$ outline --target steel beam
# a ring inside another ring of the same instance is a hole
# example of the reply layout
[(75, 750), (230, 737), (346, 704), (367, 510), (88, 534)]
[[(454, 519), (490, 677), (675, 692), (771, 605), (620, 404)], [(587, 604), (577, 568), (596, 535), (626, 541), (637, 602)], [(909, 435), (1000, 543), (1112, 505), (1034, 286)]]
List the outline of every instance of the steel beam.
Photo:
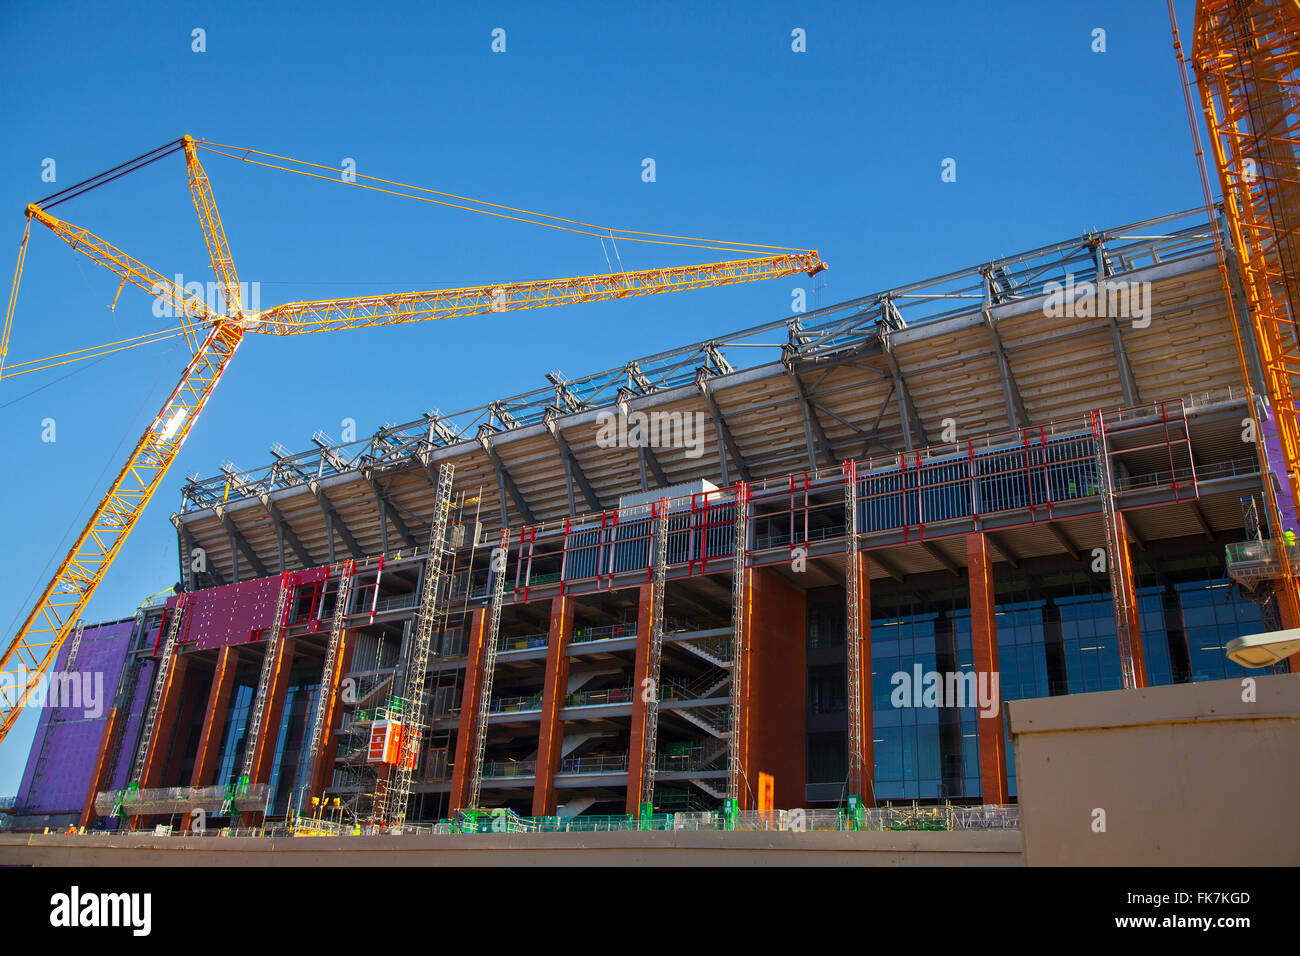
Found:
[(315, 497), (326, 519), (328, 535), (330, 546), (330, 562), (334, 563), (333, 546), (333, 537), (336, 529), (354, 558), (363, 559), (367, 556), (347, 526), (317, 482), (313, 481), (308, 486)]
[(884, 557), (882, 551), (876, 550), (872, 550), (867, 552), (870, 561), (878, 566), (883, 570), (892, 578), (900, 583), (904, 582), (907, 575), (898, 566), (888, 559)]
[(375, 495), (379, 512), (381, 535), (384, 545), (384, 551), (387, 552), (387, 534), (386, 519), (391, 522), (405, 541), (413, 550), (418, 549), (419, 542), (401, 517), (377, 480), (367, 473), (366, 478)]
[(954, 562), (935, 545), (931, 542), (926, 541), (922, 541), (921, 544), (924, 550), (929, 554), (952, 574), (956, 577), (961, 578), (961, 567)]
[(283, 544), (287, 541), (304, 568), (316, 567), (317, 563), (306, 549), (283, 515), (271, 499), (269, 494), (262, 493), (258, 495), (276, 528), (279, 542), (281, 571), (285, 570), (283, 559)]
[(664, 469), (652, 450), (649, 446), (640, 445), (637, 449), (640, 468), (641, 472), (642, 490), (649, 490), (646, 476), (647, 466), (652, 473), (659, 488), (667, 487), (669, 482)]
[(227, 583), (217, 567), (209, 558), (209, 549), (198, 544), (197, 540), (187, 526), (176, 519), (176, 525), (179, 533), (184, 542), (184, 563), (185, 573), (189, 576), (191, 584), (190, 590), (198, 590), (195, 574), (192, 570), (193, 552), (198, 549), (204, 552), (205, 574), (209, 575), (216, 586), (223, 586)]
[(1077, 561), (1082, 560), (1078, 547), (1070, 538), (1067, 533), (1054, 522), (1049, 521), (1045, 524), (1049, 531), (1057, 540), (1062, 546), (1070, 557)]
[(985, 532), (987, 538), (993, 544), (1004, 559), (1014, 568), (1019, 569), (1021, 558), (1009, 545), (1003, 536), (990, 532)]
[(587, 478), (571, 448), (563, 436), (553, 417), (547, 417), (546, 422), (547, 428), (559, 452), (565, 468), (568, 490), (570, 515), (576, 514), (573, 487), (576, 483), (592, 509), (599, 512), (604, 510), (598, 495)]
[(924, 448), (930, 444), (901, 369), (893, 353), (892, 342), (887, 333), (882, 330), (883, 342), (883, 352), (892, 376), (897, 396), (905, 451), (912, 451), (916, 447)]
[[(1140, 392), (1122, 340), (1122, 334), (1115, 316), (1111, 314), (1111, 309), (1105, 308), (1106, 315), (1100, 317), (1106, 320), (1116, 361), (1124, 403), (1129, 407), (1141, 405)], [(1111, 271), (1105, 256), (1103, 244), (1099, 241), (1093, 243), (1093, 250), (1096, 267), (1094, 282), (1099, 303), (1109, 300), (1103, 293), (1103, 287)]]
[(986, 304), (983, 310), (985, 324), (990, 334), (999, 370), (1000, 381), (1006, 413), (1011, 427), (1024, 428), (1029, 426), (1030, 421), (1025, 404), (1012, 370), (1011, 365), (990, 309)]
[(531, 525), (538, 524), (537, 519), (485, 433), (480, 430), (479, 441), (497, 474), (499, 491), (501, 491), (502, 527), (509, 525), (509, 516), (504, 491), (509, 493), (525, 523)]
[[(237, 526), (223, 508), (217, 511), (219, 519), (234, 544), (245, 556), (258, 577), (267, 577), (270, 573), (255, 551), (249, 544)], [(235, 576), (237, 581), (239, 576), (237, 570)]]
[(1206, 538), (1212, 543), (1215, 539), (1215, 534), (1212, 527), (1209, 524), (1202, 509), (1196, 501), (1192, 501), (1190, 504), (1193, 515)]
[(818, 466), (817, 449), (820, 449), (826, 461), (827, 466), (834, 466), (836, 462), (827, 436), (813, 408), (799, 374), (790, 368), (788, 377), (795, 391), (797, 400), (802, 414), (808, 456), (811, 468), (815, 470)]
[(731, 485), (727, 460), (729, 454), (742, 481), (749, 483), (753, 481), (752, 474), (745, 460), (710, 387), (709, 376), (707, 370), (701, 369), (697, 373), (696, 383), (713, 419), (719, 442), (718, 454), (723, 485)]

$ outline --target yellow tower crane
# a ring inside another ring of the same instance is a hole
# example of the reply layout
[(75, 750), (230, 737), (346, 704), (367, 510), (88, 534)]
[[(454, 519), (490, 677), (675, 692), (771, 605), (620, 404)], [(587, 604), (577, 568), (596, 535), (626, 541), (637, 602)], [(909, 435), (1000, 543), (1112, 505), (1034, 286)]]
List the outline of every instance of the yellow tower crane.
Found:
[[(812, 275), (826, 268), (815, 250), (784, 249), (779, 253), (706, 264), (497, 285), (290, 303), (255, 312), (242, 309), (239, 280), (208, 177), (197, 156), (200, 147), (242, 161), (338, 182), (337, 169), (327, 176), (323, 167), (256, 150), (205, 143), (187, 136), (27, 207), (27, 219), (0, 343), (1, 376), (32, 221), (42, 223), (72, 247), (121, 277), (118, 293), (129, 283), (166, 300), (179, 316), (193, 353), (171, 393), (144, 432), (0, 659), (0, 742), (7, 735), (36, 684), (53, 660), (172, 464), (246, 334), (290, 335), (513, 311), (725, 285), (804, 273)], [(53, 206), (178, 151), (184, 152), (190, 190), (225, 305), (222, 313), (97, 236), (48, 212)], [(358, 174), (351, 184), (368, 189), (592, 236), (721, 250), (732, 255), (780, 248), (604, 228)]]

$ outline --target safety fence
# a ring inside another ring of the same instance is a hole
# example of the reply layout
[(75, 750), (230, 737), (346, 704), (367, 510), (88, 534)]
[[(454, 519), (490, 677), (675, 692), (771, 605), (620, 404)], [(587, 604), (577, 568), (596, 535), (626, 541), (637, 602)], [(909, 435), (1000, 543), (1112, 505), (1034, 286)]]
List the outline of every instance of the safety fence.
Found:
[[(387, 829), (354, 820), (298, 818), (279, 824), (256, 827), (204, 827), (200, 822), (186, 828), (165, 825), (153, 828), (154, 835), (217, 838), (250, 837), (301, 837), (392, 836), (456, 834), (670, 831), (674, 830), (815, 832), (914, 831), (956, 832), (1020, 829), (1019, 807), (1014, 805), (938, 806), (909, 805), (871, 808), (795, 809), (760, 811), (692, 810), (635, 815), (595, 815), (522, 817), (505, 808), (489, 808), (458, 811), (456, 818)], [(112, 836), (118, 830), (81, 831), (87, 837)]]
[(522, 817), (502, 808), (461, 811), (456, 819), (442, 820), (430, 829), (436, 833), (499, 833), (685, 830), (810, 832), (815, 831), (956, 831), (1019, 829), (1019, 808), (1015, 806), (921, 806), (913, 805), (870, 808), (806, 809), (737, 812), (692, 810), (684, 812), (634, 815), (599, 815)]

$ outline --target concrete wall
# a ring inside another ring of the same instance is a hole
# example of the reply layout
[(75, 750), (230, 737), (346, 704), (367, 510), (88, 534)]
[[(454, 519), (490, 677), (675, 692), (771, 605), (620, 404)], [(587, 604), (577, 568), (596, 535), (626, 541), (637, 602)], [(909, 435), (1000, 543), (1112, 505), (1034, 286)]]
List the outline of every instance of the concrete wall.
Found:
[(682, 865), (943, 866), (1019, 866), (1022, 860), (1016, 831), (916, 832), (773, 832), (649, 831), (626, 832), (349, 837), (342, 838), (162, 837), (143, 832), (124, 836), (92, 835), (80, 836), (0, 834), (0, 866), (348, 866), (678, 866)]
[(1015, 750), (1026, 865), (1300, 865), (1300, 817), (1293, 808), (1300, 787), (1300, 674), (1254, 677), (1254, 700), (1243, 700), (1246, 690), (1241, 679), (1013, 701), (1007, 703)]

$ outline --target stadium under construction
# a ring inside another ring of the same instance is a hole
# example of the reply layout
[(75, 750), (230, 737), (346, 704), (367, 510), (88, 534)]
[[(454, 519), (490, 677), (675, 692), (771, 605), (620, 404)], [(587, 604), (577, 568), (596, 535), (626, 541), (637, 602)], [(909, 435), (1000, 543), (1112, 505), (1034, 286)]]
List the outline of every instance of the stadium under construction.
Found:
[(1266, 493), (1295, 515), (1270, 409), (1253, 395), (1268, 394), (1238, 271), (1227, 257), (1235, 304), (1226, 298), (1214, 244), (1232, 245), (1224, 223), (1194, 211), (1133, 223), (673, 349), (578, 379), (551, 372), (537, 389), (452, 415), (431, 414), (344, 445), (318, 433), (309, 452), (272, 448), (267, 466), (188, 482), (177, 514), (178, 592), (127, 620), (78, 626), (53, 667), (61, 675), (103, 674), (102, 708), (44, 707), (12, 818), (15, 828), (187, 826), (251, 826), (304, 817), (337, 827), (433, 825), (479, 811), (564, 821), (794, 809), (875, 812), (889, 804), (944, 809), (1015, 804), (1018, 783), (1002, 701), (1222, 679), (1248, 673), (1223, 655), (1232, 638), (1296, 623), (1276, 598), (1285, 528), (1269, 526)]

